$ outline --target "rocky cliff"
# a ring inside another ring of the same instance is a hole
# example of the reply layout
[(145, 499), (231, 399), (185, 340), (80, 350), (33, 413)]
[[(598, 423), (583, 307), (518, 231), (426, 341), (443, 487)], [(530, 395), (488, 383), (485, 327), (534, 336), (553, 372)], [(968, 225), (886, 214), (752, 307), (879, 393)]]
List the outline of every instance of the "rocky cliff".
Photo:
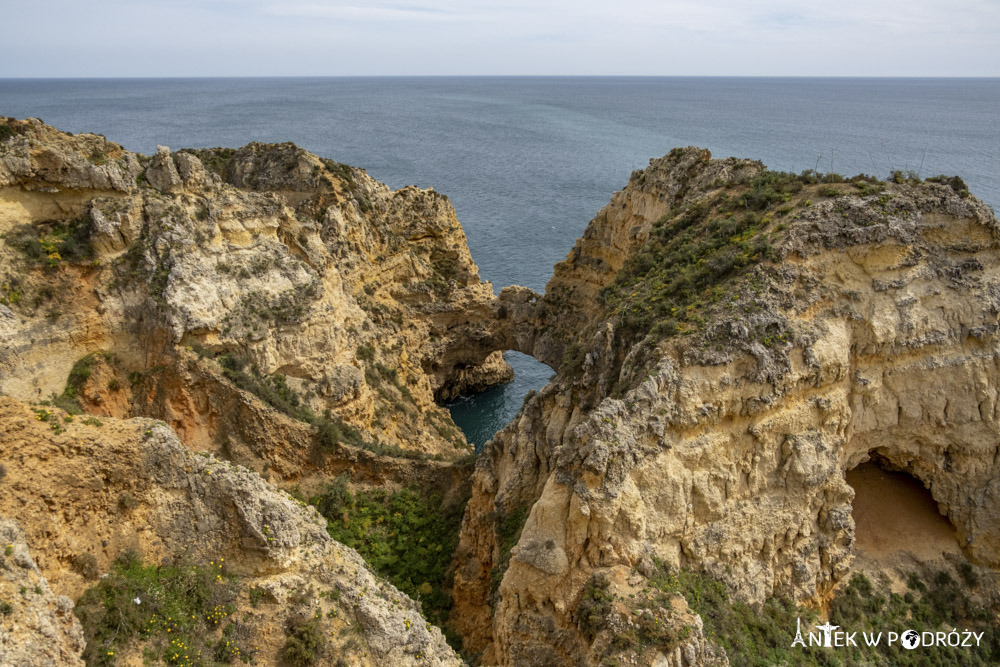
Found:
[(477, 464), (458, 554), (455, 616), (469, 644), (488, 664), (595, 664), (616, 655), (677, 665), (712, 661), (694, 628), (652, 641), (613, 646), (591, 624), (595, 599), (614, 600), (598, 614), (605, 627), (643, 627), (642, 591), (656, 590), (661, 572), (693, 571), (724, 582), (737, 599), (758, 603), (779, 594), (822, 607), (853, 562), (854, 525), (847, 471), (870, 459), (922, 481), (952, 525), (964, 557), (987, 568), (1000, 566), (1000, 449), (998, 445), (998, 317), (1000, 313), (1000, 228), (993, 212), (969, 194), (959, 179), (922, 181), (899, 174), (891, 181), (772, 173), (750, 160), (712, 160), (706, 150), (683, 149), (650, 163), (597, 216), (548, 284), (544, 298), (511, 288), (500, 299), (516, 321), (503, 334), (560, 369), (556, 376), (488, 446)]
[[(451, 205), (445, 196), (411, 187), (392, 192), (359, 169), (322, 159), (288, 143), (136, 155), (99, 136), (64, 134), (36, 120), (0, 120), (0, 393), (10, 397), (0, 411), (1, 513), (16, 517), (31, 552), (7, 570), (41, 590), (33, 597), (11, 596), (4, 636), (5, 659), (21, 665), (46, 662), (57, 649), (68, 664), (85, 646), (64, 597), (74, 598), (85, 627), (88, 664), (129, 664), (151, 648), (140, 641), (116, 652), (94, 653), (116, 642), (98, 632), (106, 615), (122, 612), (124, 600), (111, 603), (99, 573), (120, 590), (139, 585), (153, 568), (226, 563), (226, 573), (240, 581), (225, 589), (160, 573), (161, 580), (220, 599), (219, 609), (251, 607), (209, 643), (223, 663), (222, 641), (253, 653), (260, 664), (308, 664), (308, 655), (337, 656), (351, 664), (424, 661), (451, 663), (458, 660), (413, 601), (368, 571), (356, 553), (328, 539), (323, 518), (309, 513), (257, 476), (304, 494), (321, 493), (335, 476), (348, 475), (352, 488), (417, 489), (453, 512), (467, 496), (470, 446), (437, 401), (506, 381), (512, 373), (499, 352), (479, 344), (496, 308), (492, 288), (480, 280)], [(304, 654), (288, 657), (290, 636)], [(156, 423), (117, 421), (131, 417), (157, 418)], [(187, 628), (191, 638), (207, 631)]]
[[(285, 144), (133, 154), (99, 136), (64, 134), (35, 120), (0, 120), (0, 366), (0, 505), (11, 544), (0, 592), (5, 660), (56, 660), (130, 664), (151, 651), (174, 663), (198, 649), (223, 662), (252, 653), (261, 665), (341, 655), (348, 664), (458, 660), (410, 599), (370, 573), (357, 554), (330, 539), (323, 525), (375, 534), (415, 506), (375, 519), (354, 514), (394, 503), (386, 493), (405, 487), (432, 494), (454, 511), (469, 493), (468, 444), (437, 402), (509, 379), (501, 350), (521, 350), (552, 366), (558, 374), (477, 457), (455, 561), (452, 620), (467, 650), (484, 664), (742, 664), (761, 647), (734, 645), (718, 632), (720, 609), (790, 621), (803, 605), (828, 614), (853, 570), (884, 575), (885, 563), (858, 550), (850, 474), (869, 462), (921, 481), (948, 522), (936, 543), (948, 572), (994, 587), (1000, 549), (997, 359), (1000, 310), (1000, 227), (993, 212), (969, 194), (961, 180), (775, 173), (748, 159), (715, 160), (704, 149), (677, 149), (636, 174), (590, 224), (542, 294), (507, 286), (498, 297), (480, 280), (449, 201), (430, 190), (390, 190), (361, 171)], [(157, 610), (197, 607), (190, 624), (142, 616), (151, 581), (159, 582)], [(378, 492), (370, 508), (330, 481), (341, 474)], [(323, 490), (324, 517), (270, 484), (308, 494)], [(956, 600), (947, 571), (933, 594)], [(440, 597), (448, 584), (405, 584)], [(864, 518), (867, 535), (879, 532), (877, 513)], [(883, 482), (865, 472), (865, 494)], [(77, 600), (75, 623), (63, 594)]]
[[(173, 658), (177, 636), (191, 653), (200, 648), (224, 663), (243, 656), (260, 664), (283, 664), (297, 634), (308, 636), (314, 658), (346, 664), (461, 664), (438, 630), (423, 620), (417, 604), (372, 573), (357, 553), (330, 539), (316, 510), (267, 484), (252, 470), (188, 450), (163, 422), (141, 419), (126, 420), (78, 418), (0, 397), (1, 464), (6, 472), (0, 497), (0, 515), (16, 517), (25, 535), (8, 523), (0, 523), (9, 552), (2, 562), (1, 598), (11, 608), (0, 620), (4, 665), (78, 664), (85, 639), (69, 598), (52, 596), (51, 589), (78, 600), (76, 613), (87, 620), (87, 664), (140, 664), (148, 651), (172, 664), (206, 664), (203, 660)], [(114, 586), (80, 595), (111, 576)], [(186, 578), (185, 573), (200, 570), (207, 580)], [(156, 565), (155, 586), (142, 586)]]
[[(66, 135), (35, 120), (5, 120), (0, 152), (0, 259), (4, 268), (0, 277), (0, 391), (27, 401), (62, 395), (74, 364), (98, 351), (116, 359), (102, 386), (77, 386), (108, 414), (157, 416), (171, 424), (193, 448), (255, 448), (253, 430), (222, 428), (229, 414), (214, 405), (238, 400), (237, 389), (258, 388), (272, 405), (301, 419), (325, 416), (341, 430), (336, 443), (377, 445), (373, 447), (455, 459), (469, 451), (463, 437), (435, 401), (510, 379), (510, 370), (498, 352), (485, 352), (476, 344), (492, 315), (494, 298), (490, 285), (481, 282), (450, 202), (440, 194), (411, 187), (393, 192), (360, 170), (320, 158), (290, 144), (170, 153), (165, 147), (151, 158), (129, 152), (97, 135)], [(200, 360), (226, 358), (229, 369), (202, 363), (195, 380), (183, 353), (194, 349)]]

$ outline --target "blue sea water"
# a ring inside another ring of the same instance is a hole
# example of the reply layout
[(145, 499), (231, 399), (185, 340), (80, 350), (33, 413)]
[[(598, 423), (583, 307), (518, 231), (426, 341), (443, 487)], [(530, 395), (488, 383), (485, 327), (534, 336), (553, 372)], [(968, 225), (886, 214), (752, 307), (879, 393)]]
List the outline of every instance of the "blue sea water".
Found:
[[(884, 177), (893, 169), (962, 175), (975, 194), (996, 209), (1000, 203), (1000, 79), (859, 79), (548, 77), (428, 77), (402, 78), (0, 80), (0, 115), (39, 117), (65, 131), (100, 133), (132, 150), (152, 154), (157, 144), (179, 147), (240, 146), (251, 141), (292, 141), (320, 155), (361, 167), (391, 186), (432, 186), (452, 199), (483, 278), (496, 285), (521, 284), (542, 291), (555, 263), (564, 258), (587, 223), (634, 171), (676, 146), (701, 145), (718, 157), (732, 155), (759, 159), (772, 168), (798, 172), (809, 167), (851, 175), (862, 172)], [(540, 388), (552, 373), (527, 356), (507, 353), (517, 375), (513, 383), (451, 406), (453, 416), (471, 440), (480, 446), (519, 409), (526, 391)]]

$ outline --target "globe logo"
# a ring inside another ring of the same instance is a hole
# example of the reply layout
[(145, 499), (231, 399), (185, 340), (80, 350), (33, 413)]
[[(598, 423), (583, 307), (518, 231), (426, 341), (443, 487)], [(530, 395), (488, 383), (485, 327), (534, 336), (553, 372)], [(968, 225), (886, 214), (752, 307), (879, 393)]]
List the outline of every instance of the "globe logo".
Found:
[(916, 648), (920, 643), (920, 637), (919, 633), (913, 630), (907, 630), (901, 635), (900, 641), (905, 648), (911, 650)]

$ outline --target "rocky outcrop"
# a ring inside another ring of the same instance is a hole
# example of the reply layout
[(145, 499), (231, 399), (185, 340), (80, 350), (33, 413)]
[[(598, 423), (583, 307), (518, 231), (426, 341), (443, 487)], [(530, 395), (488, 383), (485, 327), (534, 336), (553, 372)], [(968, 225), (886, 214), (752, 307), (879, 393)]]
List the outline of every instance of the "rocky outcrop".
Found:
[(83, 666), (81, 657), (84, 647), (84, 637), (79, 622), (73, 614), (73, 602), (67, 596), (54, 594), (47, 580), (33, 560), (18, 524), (11, 519), (0, 517), (0, 596), (0, 662), (11, 667), (32, 667), (45, 664)]
[[(603, 654), (581, 629), (578, 613), (587, 583), (596, 575), (624, 570), (641, 579), (657, 564), (700, 571), (722, 580), (741, 599), (758, 602), (780, 593), (820, 605), (851, 565), (854, 524), (845, 472), (873, 457), (922, 481), (953, 525), (967, 557), (985, 566), (1000, 567), (998, 376), (1000, 295), (1000, 231), (995, 215), (960, 186), (943, 182), (840, 182), (771, 174), (750, 160), (710, 160), (706, 151), (685, 148), (650, 164), (597, 216), (548, 286), (544, 298), (513, 289), (502, 294), (525, 344), (560, 372), (487, 447), (477, 466), (458, 554), (455, 618), (472, 650), (481, 651), (487, 664), (596, 664)], [(627, 600), (624, 586), (609, 593)]]
[[(259, 664), (280, 664), (289, 617), (318, 618), (318, 632), (332, 640), (325, 656), (338, 656), (352, 664), (461, 664), (438, 630), (421, 618), (418, 605), (370, 571), (357, 553), (331, 540), (317, 511), (263, 481), (255, 472), (208, 455), (192, 453), (164, 423), (150, 420), (66, 419), (67, 415), (0, 397), (0, 430), (5, 436), (0, 461), (7, 471), (0, 500), (0, 514), (17, 516), (39, 565), (36, 569), (19, 534), (9, 538), (15, 545), (4, 561), (2, 599), (12, 601), (13, 612), (0, 618), (1, 628), (17, 628), (9, 643), (5, 635), (0, 650), (16, 651), (3, 664), (72, 664), (84, 646), (69, 598), (55, 598), (48, 588), (74, 598), (101, 579), (121, 553), (132, 552), (148, 563), (208, 564), (225, 563), (227, 574), (237, 578), (239, 593), (233, 604)], [(12, 594), (7, 590), (28, 579), (35, 592)], [(55, 656), (61, 650), (67, 659), (35, 660), (19, 656)], [(263, 603), (251, 602), (253, 593), (266, 598)], [(0, 524), (0, 530), (15, 535), (9, 524)]]
[[(35, 120), (5, 120), (0, 152), (0, 256), (0, 391), (28, 401), (62, 395), (74, 364), (95, 352), (114, 357), (129, 391), (84, 384), (72, 390), (107, 397), (117, 416), (144, 415), (165, 419), (194, 446), (220, 452), (227, 434), (217, 428), (222, 419), (214, 404), (230, 401), (233, 374), (216, 367), (216, 380), (197, 391), (187, 385), (184, 351), (196, 350), (201, 360), (227, 357), (284, 396), (267, 402), (292, 406), (293, 416), (324, 415), (359, 431), (358, 442), (417, 455), (457, 459), (471, 449), (446, 412), (434, 402), (510, 379), (510, 370), (495, 349), (483, 345), (496, 305), (490, 284), (481, 282), (449, 200), (433, 191), (409, 187), (393, 192), (358, 169), (319, 158), (291, 144), (173, 152), (162, 146), (152, 158), (134, 154), (98, 136), (64, 134)], [(244, 460), (258, 468), (264, 461)]]

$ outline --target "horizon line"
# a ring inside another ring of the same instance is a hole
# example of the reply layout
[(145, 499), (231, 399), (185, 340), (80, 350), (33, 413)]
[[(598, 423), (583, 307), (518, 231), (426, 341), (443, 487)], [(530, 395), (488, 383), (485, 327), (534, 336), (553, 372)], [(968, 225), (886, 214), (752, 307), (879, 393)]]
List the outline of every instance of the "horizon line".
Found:
[(271, 75), (206, 75), (92, 76), (68, 76), (54, 75), (32, 76), (0, 76), (0, 81), (24, 81), (47, 80), (74, 81), (111, 80), (207, 80), (230, 79), (375, 79), (484, 78), (553, 78), (686, 79), (705, 78), (726, 79), (927, 79), (952, 80), (1000, 80), (1000, 76), (904, 75), (834, 75), (778, 74), (745, 75), (741, 74), (687, 74), (683, 75), (615, 74), (345, 74), (299, 75), (275, 74)]

